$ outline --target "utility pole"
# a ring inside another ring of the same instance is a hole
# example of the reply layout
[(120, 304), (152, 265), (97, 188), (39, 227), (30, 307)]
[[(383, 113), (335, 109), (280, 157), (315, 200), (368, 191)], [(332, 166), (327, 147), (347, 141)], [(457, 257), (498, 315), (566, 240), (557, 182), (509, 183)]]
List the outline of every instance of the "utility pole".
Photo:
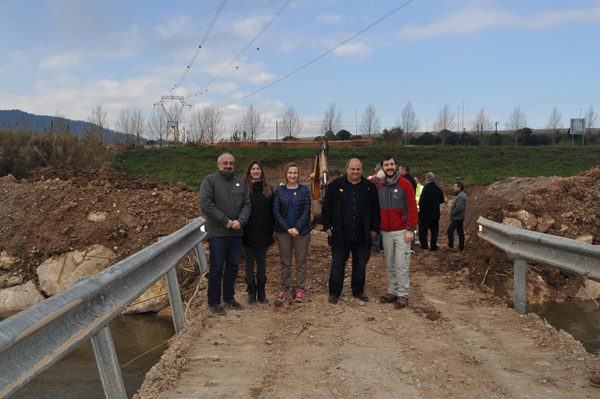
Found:
[(355, 135), (358, 135), (357, 120), (357, 109), (355, 109), (355, 124), (356, 122), (355, 129)]
[(276, 120), (276, 141), (278, 141), (278, 120)]

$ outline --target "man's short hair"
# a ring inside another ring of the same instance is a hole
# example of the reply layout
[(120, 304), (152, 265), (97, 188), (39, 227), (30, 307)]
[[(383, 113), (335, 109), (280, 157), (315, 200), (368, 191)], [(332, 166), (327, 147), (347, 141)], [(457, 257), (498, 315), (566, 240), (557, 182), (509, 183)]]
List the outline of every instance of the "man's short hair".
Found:
[(394, 160), (394, 163), (396, 163), (396, 161), (393, 155), (387, 154), (382, 157), (381, 162), (382, 167), (385, 161)]
[(408, 173), (410, 172), (410, 165), (408, 164), (401, 164), (400, 166), (407, 171), (405, 172)]
[(464, 191), (464, 184), (461, 182), (456, 182), (455, 184), (459, 187), (461, 191)]
[(361, 168), (361, 169), (363, 168), (363, 164), (361, 160), (357, 158), (351, 158), (347, 160), (346, 165), (346, 169), (350, 168), (349, 167), (350, 162), (353, 160), (358, 160), (360, 162)]
[(435, 176), (433, 172), (428, 172), (426, 175), (426, 180), (427, 182), (432, 181), (430, 182), (435, 182)]
[(376, 173), (381, 169), (381, 165), (379, 162), (375, 167), (375, 173)]

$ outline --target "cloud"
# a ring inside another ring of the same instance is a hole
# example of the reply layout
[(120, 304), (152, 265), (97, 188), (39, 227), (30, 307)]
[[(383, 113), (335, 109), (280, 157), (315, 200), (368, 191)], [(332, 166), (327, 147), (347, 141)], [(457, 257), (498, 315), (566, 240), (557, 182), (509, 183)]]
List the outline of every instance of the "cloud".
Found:
[(45, 58), (40, 61), (39, 66), (42, 69), (53, 69), (68, 68), (73, 66), (79, 64), (82, 59), (82, 55), (76, 52), (69, 52), (67, 53), (59, 54), (52, 56), (48, 58)]
[(336, 49), (333, 53), (339, 56), (355, 56), (360, 58), (364, 58), (368, 56), (373, 53), (373, 47), (368, 45), (363, 42), (350, 42)]
[(462, 35), (497, 28), (526, 29), (532, 30), (539, 29), (548, 29), (563, 26), (568, 23), (581, 22), (595, 23), (600, 21), (600, 8), (594, 8), (589, 10), (576, 10), (548, 11), (532, 16), (522, 16), (495, 10), (468, 10), (447, 15), (442, 20), (423, 26), (409, 26), (398, 31), (398, 36), (407, 40), (415, 41), (429, 39), (451, 35)]
[(320, 24), (327, 25), (331, 25), (338, 24), (343, 22), (343, 19), (342, 15), (336, 14), (334, 15), (321, 15), (316, 18), (316, 22)]

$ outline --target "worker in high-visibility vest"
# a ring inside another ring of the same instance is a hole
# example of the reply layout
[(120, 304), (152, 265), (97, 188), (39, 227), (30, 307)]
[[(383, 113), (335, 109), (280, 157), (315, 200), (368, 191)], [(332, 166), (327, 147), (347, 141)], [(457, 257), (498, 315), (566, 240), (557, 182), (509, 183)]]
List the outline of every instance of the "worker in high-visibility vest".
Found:
[(423, 185), (421, 185), (417, 176), (413, 176), (413, 177), (416, 183), (415, 198), (416, 198), (417, 208), (419, 211), (419, 202), (421, 194), (423, 189)]
[[(416, 183), (415, 193), (415, 197), (417, 205), (418, 213), (418, 220), (420, 220), (420, 212), (419, 203), (421, 195), (421, 193), (423, 189), (423, 185), (420, 184), (418, 176), (414, 175), (413, 177)], [(417, 225), (417, 230), (415, 230), (415, 242), (418, 235), (418, 228), (419, 222)]]

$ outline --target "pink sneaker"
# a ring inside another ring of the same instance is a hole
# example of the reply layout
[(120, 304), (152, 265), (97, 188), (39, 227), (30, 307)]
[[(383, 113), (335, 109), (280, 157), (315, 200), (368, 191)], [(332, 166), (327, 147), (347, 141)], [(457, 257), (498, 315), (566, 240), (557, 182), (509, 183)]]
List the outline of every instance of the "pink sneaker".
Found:
[(282, 302), (291, 295), (290, 291), (285, 291), (281, 290), (277, 296), (276, 300), (278, 300)]
[(295, 302), (299, 303), (303, 303), (305, 299), (304, 296), (304, 289), (297, 291), (296, 296)]

